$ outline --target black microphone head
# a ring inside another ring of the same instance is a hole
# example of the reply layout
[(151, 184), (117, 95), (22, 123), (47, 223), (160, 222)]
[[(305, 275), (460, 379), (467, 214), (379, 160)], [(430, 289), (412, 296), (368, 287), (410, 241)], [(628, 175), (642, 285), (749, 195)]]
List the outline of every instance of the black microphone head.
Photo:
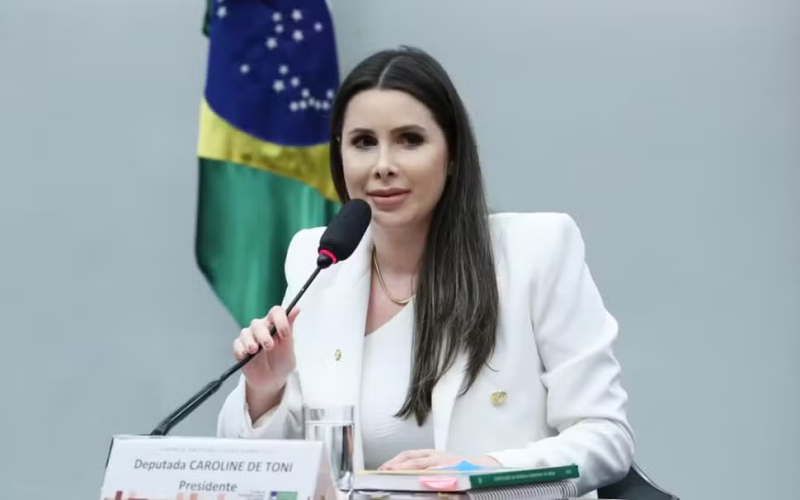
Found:
[(371, 221), (371, 209), (368, 203), (361, 199), (352, 199), (344, 204), (333, 218), (320, 238), (319, 249), (318, 266), (325, 269), (332, 264), (349, 258), (358, 246)]

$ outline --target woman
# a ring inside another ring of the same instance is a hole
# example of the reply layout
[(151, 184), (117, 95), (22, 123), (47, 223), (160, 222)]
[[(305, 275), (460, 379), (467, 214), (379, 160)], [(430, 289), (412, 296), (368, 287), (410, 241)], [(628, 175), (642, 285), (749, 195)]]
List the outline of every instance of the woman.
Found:
[[(631, 464), (635, 441), (625, 413), (627, 396), (620, 382), (620, 368), (612, 350), (618, 325), (605, 308), (585, 263), (582, 237), (572, 219), (562, 214), (488, 214), (476, 143), (464, 105), (445, 71), (433, 58), (418, 49), (380, 51), (359, 64), (342, 83), (331, 115), (331, 172), (340, 199), (362, 198), (372, 206), (372, 223), (353, 256), (321, 274), (288, 316), (279, 305), (241, 331), (233, 346), (236, 360), (264, 348), (243, 370), (243, 377), (224, 403), (218, 425), (219, 436), (254, 438), (302, 438), (301, 404), (356, 404), (356, 468), (413, 469), (452, 465), (464, 460), (486, 466), (533, 467), (579, 464), (581, 495), (623, 477)], [(317, 247), (323, 228), (300, 231), (292, 241), (286, 262), (287, 300), (295, 295), (315, 266)], [(278, 328), (276, 338), (267, 333), (272, 324)]]

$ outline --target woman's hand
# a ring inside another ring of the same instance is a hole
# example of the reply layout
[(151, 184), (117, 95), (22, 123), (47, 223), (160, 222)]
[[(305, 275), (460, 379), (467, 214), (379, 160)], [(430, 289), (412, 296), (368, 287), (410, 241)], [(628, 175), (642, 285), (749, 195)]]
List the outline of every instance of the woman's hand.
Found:
[(401, 470), (422, 470), (437, 467), (448, 467), (457, 465), (463, 461), (467, 461), (475, 465), (487, 467), (498, 467), (502, 465), (496, 460), (488, 456), (476, 457), (469, 457), (428, 449), (421, 450), (411, 450), (400, 453), (392, 459), (380, 466), (378, 470), (384, 471)]
[[(297, 307), (287, 316), (283, 308), (279, 306), (274, 306), (265, 318), (253, 320), (248, 328), (242, 329), (239, 335), (234, 341), (233, 346), (234, 356), (237, 362), (249, 354), (259, 353), (241, 369), (249, 386), (261, 392), (277, 392), (282, 388), (288, 375), (295, 368), (295, 359), (293, 349), (292, 326), (300, 311)], [(275, 337), (270, 336), (269, 328), (274, 325), (277, 332)]]

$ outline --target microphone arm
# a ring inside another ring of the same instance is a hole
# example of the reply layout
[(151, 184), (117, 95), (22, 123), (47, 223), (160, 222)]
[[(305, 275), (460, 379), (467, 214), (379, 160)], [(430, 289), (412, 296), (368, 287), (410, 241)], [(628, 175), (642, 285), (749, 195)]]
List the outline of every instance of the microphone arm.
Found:
[[(218, 378), (210, 382), (186, 402), (160, 422), (156, 428), (151, 431), (150, 436), (166, 436), (172, 428), (182, 421), (192, 413), (214, 394), (215, 394), (229, 377), (239, 370), (255, 357), (261, 350), (263, 346), (259, 345), (258, 352), (249, 354), (228, 369)], [(327, 268), (336, 261), (325, 252), (319, 255), (317, 262), (317, 267), (286, 309), (287, 314), (291, 311), (321, 270)], [(270, 328), (270, 333), (273, 337), (277, 333), (273, 324)]]

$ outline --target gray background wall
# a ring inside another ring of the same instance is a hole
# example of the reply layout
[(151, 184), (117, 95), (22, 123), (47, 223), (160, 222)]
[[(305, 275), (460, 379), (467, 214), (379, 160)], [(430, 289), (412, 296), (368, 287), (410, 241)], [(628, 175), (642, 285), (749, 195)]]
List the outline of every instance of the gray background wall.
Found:
[[(800, 56), (800, 3), (792, 0), (715, 0), (568, 2), (550, 0), (481, 2), (340, 0), (334, 7), (343, 71), (374, 49), (406, 43), (427, 47), (449, 68), (468, 102), (480, 140), (492, 204), (496, 209), (565, 211), (577, 218), (587, 241), (589, 262), (608, 304), (622, 324), (619, 352), (631, 398), (630, 416), (638, 435), (637, 460), (657, 481), (687, 498), (753, 499), (743, 484), (758, 482), (757, 497), (789, 498), (800, 461), (800, 334)], [(229, 345), (237, 329), (205, 284), (193, 262), (197, 112), (204, 79), (206, 42), (199, 34), (203, 1), (49, 1), (0, 3), (0, 333), (0, 499), (37, 500), (56, 489), (59, 498), (81, 500), (97, 495), (110, 435), (148, 432), (162, 416), (231, 363)], [(226, 389), (177, 429), (175, 434), (209, 434)]]

